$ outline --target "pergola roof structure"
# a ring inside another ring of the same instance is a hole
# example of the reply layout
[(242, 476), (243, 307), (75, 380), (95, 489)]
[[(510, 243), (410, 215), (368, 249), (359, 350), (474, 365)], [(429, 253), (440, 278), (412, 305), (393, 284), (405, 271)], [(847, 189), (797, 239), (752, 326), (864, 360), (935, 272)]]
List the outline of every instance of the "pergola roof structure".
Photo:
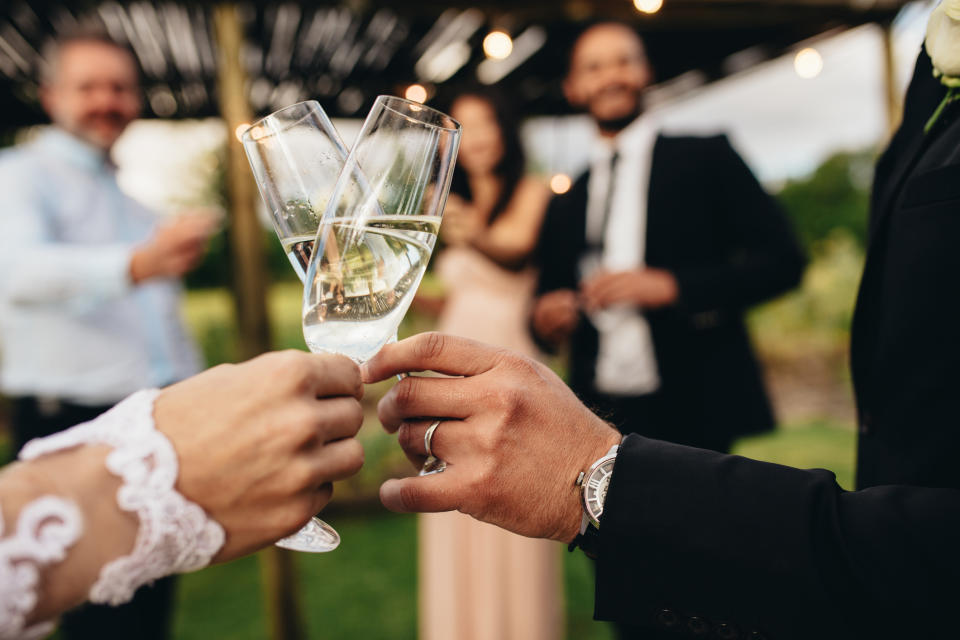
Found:
[[(648, 16), (637, 11), (630, 0), (479, 0), (475, 2), (424, 0), (398, 3), (381, 0), (349, 1), (340, 3), (247, 1), (238, 3), (245, 30), (244, 62), (249, 80), (248, 94), (254, 111), (261, 114), (302, 99), (318, 98), (333, 117), (361, 114), (378, 93), (400, 93), (412, 82), (424, 83), (431, 91), (453, 84), (478, 81), (499, 85), (520, 103), (524, 114), (559, 114), (567, 110), (559, 88), (570, 43), (583, 24), (592, 20), (614, 18), (635, 25), (643, 34), (660, 82), (678, 79), (697, 84), (727, 75), (778, 55), (817, 35), (870, 22), (888, 23), (907, 0), (663, 0), (662, 10)], [(80, 21), (93, 19), (102, 23), (114, 38), (130, 43), (143, 66), (148, 115), (172, 118), (207, 117), (219, 113), (215, 88), (217, 51), (213, 38), (211, 4), (159, 1), (62, 3), (13, 0), (0, 8), (0, 109), (4, 129), (43, 121), (36, 99), (42, 44), (46, 39)], [(492, 29), (502, 29), (513, 35), (514, 51), (504, 62), (486, 60), (481, 40)]]

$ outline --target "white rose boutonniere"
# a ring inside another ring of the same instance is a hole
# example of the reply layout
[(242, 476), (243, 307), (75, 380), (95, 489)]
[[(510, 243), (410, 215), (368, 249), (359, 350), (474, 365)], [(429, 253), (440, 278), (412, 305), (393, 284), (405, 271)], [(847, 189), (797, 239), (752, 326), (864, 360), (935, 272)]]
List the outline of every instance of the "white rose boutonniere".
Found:
[(924, 130), (927, 134), (933, 127), (945, 108), (951, 103), (960, 99), (960, 0), (943, 0), (932, 13), (928, 24), (925, 42), (925, 47), (932, 60), (935, 75), (948, 89), (947, 94), (926, 125)]

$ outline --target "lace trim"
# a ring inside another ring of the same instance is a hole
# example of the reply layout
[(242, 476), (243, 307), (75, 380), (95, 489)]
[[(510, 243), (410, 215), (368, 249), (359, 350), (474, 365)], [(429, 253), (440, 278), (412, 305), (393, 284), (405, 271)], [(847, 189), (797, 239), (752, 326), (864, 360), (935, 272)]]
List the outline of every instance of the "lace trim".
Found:
[(153, 424), (153, 404), (160, 390), (153, 389), (137, 392), (97, 419), (46, 438), (30, 441), (22, 451), (19, 458), (26, 460), (83, 444), (96, 443), (107, 444), (114, 449), (106, 458), (106, 467), (124, 481), (117, 493), (117, 502), (121, 509), (136, 513), (141, 521), (132, 554), (117, 559), (104, 566), (89, 595), (90, 602), (117, 605), (130, 600), (138, 587), (170, 574), (195, 570), (206, 566), (225, 543), (225, 531), (200, 506), (186, 499), (174, 487), (178, 474), (178, 460), (172, 444)]
[[(67, 549), (74, 545), (82, 533), (82, 515), (73, 502), (54, 496), (43, 496), (31, 502), (22, 509), (13, 535), (0, 541), (0, 640), (19, 639), (24, 640), (44, 637), (54, 629), (54, 623), (46, 622), (35, 625), (27, 629), (23, 628), (27, 617), (37, 604), (37, 591), (40, 580), (40, 571), (43, 566), (62, 561), (66, 556)], [(4, 534), (4, 523), (0, 513), (0, 535)]]

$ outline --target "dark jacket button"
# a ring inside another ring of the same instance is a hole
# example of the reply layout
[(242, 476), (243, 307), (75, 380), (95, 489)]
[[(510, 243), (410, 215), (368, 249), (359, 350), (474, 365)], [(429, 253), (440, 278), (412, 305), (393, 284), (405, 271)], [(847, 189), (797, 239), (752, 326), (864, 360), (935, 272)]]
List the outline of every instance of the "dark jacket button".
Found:
[(767, 636), (763, 633), (759, 631), (752, 631), (749, 636), (749, 640), (768, 640)]
[(727, 623), (719, 623), (715, 630), (716, 636), (721, 640), (738, 640), (739, 636), (739, 631), (733, 624)]
[(860, 420), (859, 429), (859, 434), (866, 435), (870, 433), (873, 425), (872, 414), (868, 411), (864, 411), (861, 416)]
[(710, 625), (705, 619), (698, 616), (691, 616), (687, 622), (687, 629), (695, 636), (703, 636), (709, 633), (710, 629)]
[(680, 621), (678, 614), (670, 609), (663, 609), (656, 614), (656, 623), (665, 628), (670, 629), (677, 627)]

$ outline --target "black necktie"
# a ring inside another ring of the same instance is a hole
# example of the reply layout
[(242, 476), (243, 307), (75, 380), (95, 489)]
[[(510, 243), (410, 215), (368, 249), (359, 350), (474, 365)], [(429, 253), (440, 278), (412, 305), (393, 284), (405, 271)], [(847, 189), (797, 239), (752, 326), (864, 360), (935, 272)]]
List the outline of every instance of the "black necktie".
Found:
[(616, 171), (619, 158), (619, 152), (615, 150), (610, 159), (607, 190), (602, 211), (600, 230), (599, 234), (592, 244), (596, 248), (603, 248), (604, 240), (614, 197), (616, 186)]

